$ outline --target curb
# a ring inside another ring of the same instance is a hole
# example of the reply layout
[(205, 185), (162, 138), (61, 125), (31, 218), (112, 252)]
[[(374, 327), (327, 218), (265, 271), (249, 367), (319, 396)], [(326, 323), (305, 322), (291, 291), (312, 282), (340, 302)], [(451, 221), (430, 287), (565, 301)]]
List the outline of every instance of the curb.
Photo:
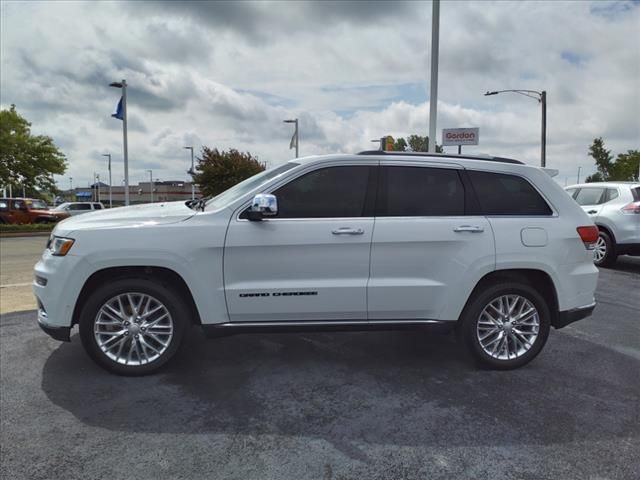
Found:
[(0, 233), (0, 238), (6, 238), (27, 237), (47, 237), (51, 235), (51, 231), (46, 231), (44, 232), (4, 232)]

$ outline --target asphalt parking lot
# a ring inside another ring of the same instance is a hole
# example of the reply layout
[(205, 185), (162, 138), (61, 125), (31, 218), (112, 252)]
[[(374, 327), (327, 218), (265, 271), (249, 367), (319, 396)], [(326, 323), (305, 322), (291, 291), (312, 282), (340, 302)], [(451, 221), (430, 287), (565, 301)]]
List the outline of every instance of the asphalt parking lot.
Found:
[(599, 303), (593, 317), (552, 333), (544, 351), (533, 363), (518, 371), (496, 372), (477, 369), (452, 337), (413, 332), (371, 333), (257, 334), (205, 340), (197, 329), (191, 330), (187, 346), (170, 366), (160, 374), (140, 379), (113, 376), (91, 363), (75, 334), (70, 344), (53, 341), (37, 328), (34, 311), (0, 315), (0, 455), (2, 479), (98, 478), (271, 479), (561, 479), (633, 479), (640, 470), (640, 258), (623, 258), (616, 269), (602, 270), (597, 295)]

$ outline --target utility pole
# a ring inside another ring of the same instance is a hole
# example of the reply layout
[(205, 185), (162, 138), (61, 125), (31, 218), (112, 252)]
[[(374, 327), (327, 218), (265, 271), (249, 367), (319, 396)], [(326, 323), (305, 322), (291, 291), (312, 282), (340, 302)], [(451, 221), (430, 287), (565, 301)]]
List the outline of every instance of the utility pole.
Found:
[(541, 136), (541, 165), (543, 168), (546, 167), (546, 116), (547, 105), (546, 101), (547, 93), (544, 89), (541, 93), (540, 103), (541, 102), (542, 117)]
[(195, 198), (195, 187), (193, 177), (195, 173), (194, 168), (194, 153), (193, 148), (192, 146), (184, 147), (184, 149), (186, 149), (190, 150), (191, 156), (191, 168), (188, 172), (191, 176), (191, 186), (192, 200), (196, 199)]
[(108, 157), (108, 162), (109, 182), (109, 208), (112, 208), (112, 180), (111, 159), (111, 154), (103, 154), (102, 156)]
[(101, 201), (100, 190), (100, 175), (98, 174), (96, 174), (96, 178), (97, 180), (96, 184), (97, 192), (97, 201), (99, 202)]
[(581, 183), (580, 182), (580, 176), (581, 166), (578, 166), (577, 180), (577, 184)]
[(154, 189), (152, 170), (146, 170), (149, 172), (150, 176), (150, 193), (151, 203), (154, 203), (153, 191)]
[(440, 0), (433, 0), (432, 5), (432, 30), (431, 53), (431, 66), (430, 89), (430, 97), (429, 101), (430, 105), (428, 151), (432, 153), (435, 152), (436, 138), (437, 105), (438, 83), (438, 68), (439, 46), (439, 20)]

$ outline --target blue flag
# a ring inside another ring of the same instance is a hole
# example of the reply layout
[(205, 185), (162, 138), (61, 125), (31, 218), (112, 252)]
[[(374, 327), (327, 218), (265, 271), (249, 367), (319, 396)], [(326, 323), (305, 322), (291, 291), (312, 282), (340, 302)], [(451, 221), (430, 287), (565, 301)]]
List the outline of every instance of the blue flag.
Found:
[(123, 120), (123, 101), (122, 97), (121, 97), (118, 103), (114, 112), (111, 116), (118, 119)]

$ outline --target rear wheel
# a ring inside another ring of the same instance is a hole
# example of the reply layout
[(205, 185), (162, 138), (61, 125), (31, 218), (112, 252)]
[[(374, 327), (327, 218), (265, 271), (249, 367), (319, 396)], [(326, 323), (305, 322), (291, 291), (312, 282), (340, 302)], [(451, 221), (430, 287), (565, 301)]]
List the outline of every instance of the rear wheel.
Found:
[(525, 365), (538, 355), (546, 342), (550, 328), (550, 312), (546, 301), (530, 285), (523, 283), (500, 283), (477, 293), (463, 313), (461, 331), (463, 337), (475, 359), (485, 366), (497, 369), (513, 369)]
[(595, 265), (604, 267), (613, 265), (617, 259), (613, 242), (610, 236), (607, 232), (600, 230), (598, 239), (596, 242), (594, 250), (594, 261)]
[(168, 362), (178, 350), (186, 327), (189, 323), (189, 310), (181, 299), (164, 285), (149, 279), (122, 279), (103, 286), (95, 291), (89, 298), (83, 307), (80, 318), (80, 334), (83, 345), (90, 356), (101, 366), (115, 373), (123, 375), (144, 375), (154, 372)]

